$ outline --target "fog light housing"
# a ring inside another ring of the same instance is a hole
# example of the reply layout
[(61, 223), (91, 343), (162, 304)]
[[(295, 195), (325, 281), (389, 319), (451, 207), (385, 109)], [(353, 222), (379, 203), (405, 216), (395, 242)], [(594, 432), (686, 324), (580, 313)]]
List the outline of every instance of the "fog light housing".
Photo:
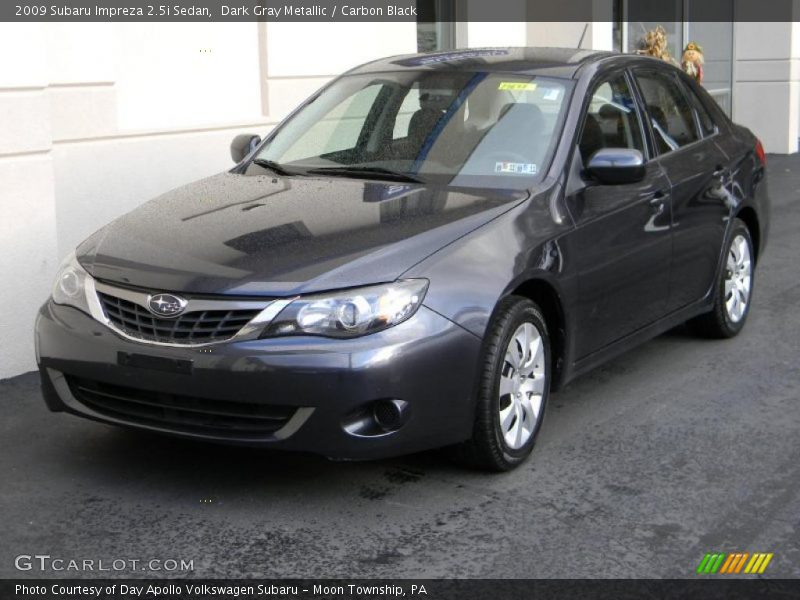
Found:
[(379, 399), (363, 405), (348, 415), (343, 419), (342, 426), (347, 433), (360, 437), (372, 437), (390, 434), (399, 430), (407, 423), (410, 417), (410, 404), (404, 400), (396, 399)]
[(373, 403), (373, 418), (379, 427), (386, 431), (393, 431), (404, 425), (404, 419), (407, 413), (408, 403), (401, 400), (394, 399), (390, 400), (381, 400)]

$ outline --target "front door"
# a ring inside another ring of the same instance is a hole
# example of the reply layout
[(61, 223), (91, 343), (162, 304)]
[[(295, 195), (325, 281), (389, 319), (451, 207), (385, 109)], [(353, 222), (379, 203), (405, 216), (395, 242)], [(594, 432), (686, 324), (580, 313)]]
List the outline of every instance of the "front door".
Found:
[(619, 147), (638, 149), (647, 157), (641, 116), (632, 95), (629, 78), (622, 71), (596, 84), (586, 114), (574, 160), (580, 163), (571, 173), (567, 202), (577, 227), (569, 240), (571, 254), (577, 263), (579, 297), (576, 314), (576, 352), (579, 360), (662, 317), (667, 304), (671, 255), (671, 214), (669, 181), (657, 161), (648, 161), (646, 176), (641, 182), (621, 185), (605, 185), (585, 178), (582, 167), (598, 149)]

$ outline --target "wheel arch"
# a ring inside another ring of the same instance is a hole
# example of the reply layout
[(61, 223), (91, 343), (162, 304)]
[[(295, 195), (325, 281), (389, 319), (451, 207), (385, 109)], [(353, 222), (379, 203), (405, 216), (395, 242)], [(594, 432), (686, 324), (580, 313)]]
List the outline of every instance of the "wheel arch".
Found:
[(754, 260), (757, 262), (759, 258), (761, 246), (761, 231), (758, 216), (754, 208), (750, 206), (746, 206), (737, 212), (736, 217), (743, 221), (747, 227), (753, 243), (754, 255)]
[(562, 385), (567, 361), (567, 330), (566, 317), (561, 296), (555, 286), (543, 278), (534, 277), (517, 284), (508, 294), (527, 298), (536, 303), (541, 310), (547, 326), (551, 344), (551, 356), (553, 368), (553, 376), (551, 380), (551, 389), (555, 391)]

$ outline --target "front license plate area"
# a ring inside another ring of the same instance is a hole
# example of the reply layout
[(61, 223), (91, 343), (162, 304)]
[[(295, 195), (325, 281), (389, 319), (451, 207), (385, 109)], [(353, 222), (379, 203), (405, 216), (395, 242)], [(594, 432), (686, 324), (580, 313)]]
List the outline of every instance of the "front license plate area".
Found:
[(121, 366), (137, 368), (183, 374), (191, 374), (193, 365), (191, 360), (185, 360), (122, 352), (118, 352), (118, 364)]

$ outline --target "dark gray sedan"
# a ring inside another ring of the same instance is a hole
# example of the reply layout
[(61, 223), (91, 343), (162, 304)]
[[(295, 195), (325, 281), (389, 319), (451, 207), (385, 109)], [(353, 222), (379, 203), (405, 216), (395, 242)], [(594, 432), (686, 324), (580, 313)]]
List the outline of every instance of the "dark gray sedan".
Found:
[(472, 464), (500, 471), (517, 466), (531, 453), (550, 394), (572, 378), (686, 320), (702, 335), (733, 337), (742, 329), (751, 308), (755, 265), (766, 241), (769, 214), (763, 148), (752, 132), (731, 122), (704, 90), (676, 68), (651, 58), (572, 50), (496, 48), (387, 58), (352, 69), (313, 95), (265, 138), (239, 136), (232, 145), (236, 168), (159, 196), (92, 235), (65, 261), (36, 324), (37, 354), (47, 406), (103, 422), (205, 440), (309, 451), (340, 458), (374, 458), (446, 446)]

